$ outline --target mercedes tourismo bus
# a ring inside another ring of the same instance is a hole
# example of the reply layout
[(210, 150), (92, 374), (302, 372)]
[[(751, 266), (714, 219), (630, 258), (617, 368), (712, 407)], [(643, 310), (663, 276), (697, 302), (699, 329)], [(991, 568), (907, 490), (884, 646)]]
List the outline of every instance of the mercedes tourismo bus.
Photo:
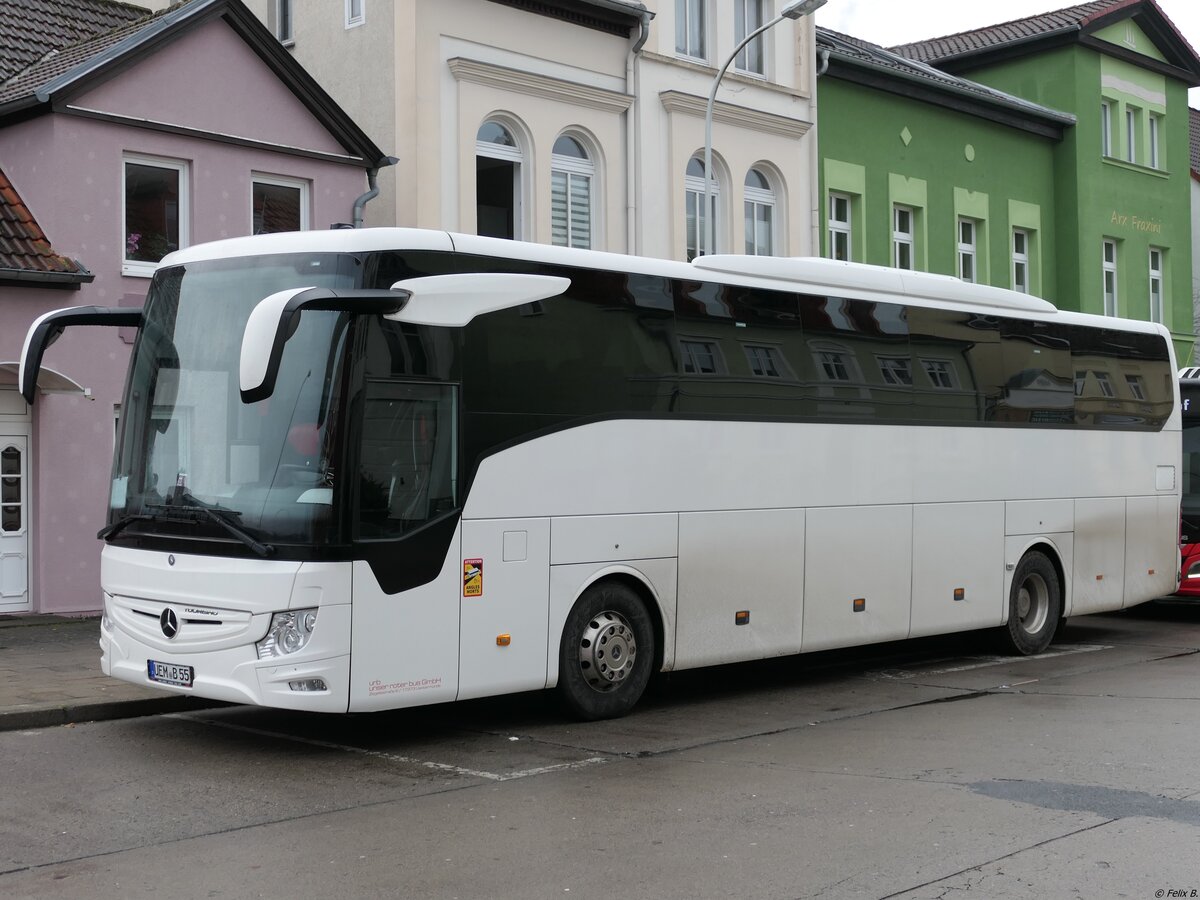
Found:
[(687, 264), (421, 230), (371, 229), (251, 237), (186, 248), (161, 261), (142, 311), (78, 308), (44, 315), (27, 336), (20, 386), (31, 401), (44, 348), (68, 324), (138, 326), (121, 412), (102, 560), (102, 669), (113, 676), (167, 691), (299, 710), (367, 711), (552, 687), (585, 719), (624, 714), (655, 672), (989, 627), (1021, 654), (1043, 652), (1066, 616), (1118, 609), (1177, 589), (1181, 421), (1172, 345), (1161, 325), (1066, 313), (1037, 298), (941, 276), (815, 259), (707, 255)]
[(1178, 596), (1200, 598), (1200, 368), (1192, 367), (1180, 370), (1180, 404), (1182, 423), (1182, 488), (1180, 533), (1179, 538), (1182, 563), (1180, 584), (1177, 592)]

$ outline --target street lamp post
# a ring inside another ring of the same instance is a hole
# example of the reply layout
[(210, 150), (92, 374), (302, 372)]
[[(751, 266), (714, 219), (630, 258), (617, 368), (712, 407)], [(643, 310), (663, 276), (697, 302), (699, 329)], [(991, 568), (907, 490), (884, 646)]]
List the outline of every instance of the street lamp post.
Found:
[(704, 253), (711, 256), (713, 249), (713, 238), (714, 218), (711, 201), (712, 155), (712, 125), (714, 104), (719, 85), (727, 69), (745, 47), (758, 36), (785, 19), (797, 20), (811, 14), (825, 4), (828, 0), (793, 0), (782, 9), (779, 15), (764, 24), (749, 34), (738, 44), (715, 76), (707, 102), (705, 120), (704, 177), (705, 184), (704, 203), (702, 212), (704, 224)]

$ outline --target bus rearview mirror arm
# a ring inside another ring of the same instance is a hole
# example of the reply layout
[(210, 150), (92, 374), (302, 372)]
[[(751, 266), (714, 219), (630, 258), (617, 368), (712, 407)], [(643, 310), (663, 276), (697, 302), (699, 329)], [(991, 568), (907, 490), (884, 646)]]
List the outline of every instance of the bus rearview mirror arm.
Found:
[(33, 405), (36, 394), (37, 381), (45, 351), (62, 333), (67, 327), (79, 325), (141, 328), (143, 321), (142, 309), (87, 306), (60, 309), (46, 313), (36, 319), (27, 332), (22, 351), (18, 379), (19, 390), (26, 403)]
[(266, 297), (253, 308), (244, 330), (239, 363), (240, 392), (243, 403), (252, 403), (269, 397), (273, 392), (285, 344), (296, 329), (303, 310), (335, 311), (369, 315), (378, 314), (394, 321), (426, 326), (463, 327), (478, 315), (514, 307), (560, 295), (570, 286), (570, 278), (514, 273), (461, 273), (413, 278), (396, 282), (389, 290), (336, 290), (312, 287), (285, 290)]

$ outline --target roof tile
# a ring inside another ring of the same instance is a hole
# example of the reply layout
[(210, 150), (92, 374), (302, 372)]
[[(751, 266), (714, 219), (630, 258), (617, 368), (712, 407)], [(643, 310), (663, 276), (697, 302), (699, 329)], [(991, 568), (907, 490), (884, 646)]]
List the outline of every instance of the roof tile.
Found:
[(79, 276), (79, 280), (90, 280), (90, 272), (79, 263), (55, 252), (42, 229), (4, 172), (0, 169), (0, 278), (5, 270), (34, 274), (59, 274)]
[(110, 0), (0, 0), (0, 85), (52, 53), (81, 42), (131, 21), (146, 17), (150, 12), (143, 8)]

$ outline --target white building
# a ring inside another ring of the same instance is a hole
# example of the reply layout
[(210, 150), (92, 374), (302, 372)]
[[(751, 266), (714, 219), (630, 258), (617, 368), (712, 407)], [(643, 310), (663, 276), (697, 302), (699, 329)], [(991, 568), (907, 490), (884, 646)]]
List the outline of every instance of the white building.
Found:
[[(367, 225), (413, 225), (684, 260), (697, 251), (696, 212), (701, 208), (705, 105), (714, 76), (744, 34), (777, 15), (785, 0), (408, 0), (402, 4), (372, 0), (246, 0), (328, 93), (399, 163), (379, 173), (380, 194), (364, 210)], [(713, 156), (717, 184), (715, 251), (804, 255), (814, 252), (816, 155), (814, 38), (811, 18), (781, 21), (740, 55), (723, 78), (714, 117)]]

